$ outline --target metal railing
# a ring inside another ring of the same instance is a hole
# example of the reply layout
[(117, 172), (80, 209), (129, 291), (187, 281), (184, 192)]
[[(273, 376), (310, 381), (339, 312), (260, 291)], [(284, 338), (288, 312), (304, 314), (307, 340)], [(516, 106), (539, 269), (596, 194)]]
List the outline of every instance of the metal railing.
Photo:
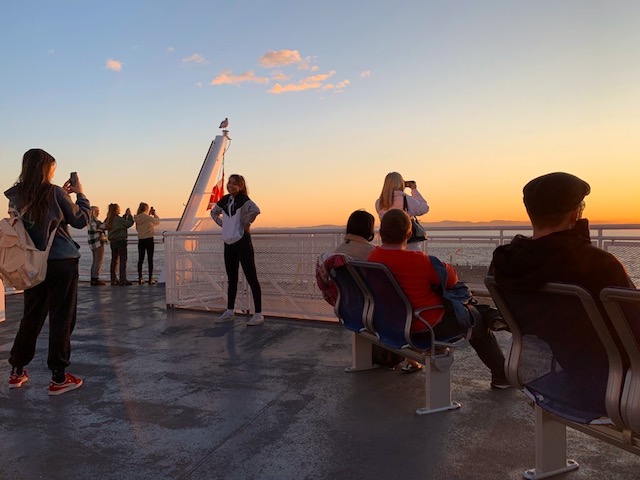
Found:
[[(336, 321), (333, 308), (324, 301), (315, 281), (315, 269), (318, 256), (322, 253), (333, 251), (342, 241), (344, 234), (343, 229), (258, 229), (252, 232), (258, 275), (262, 287), (263, 312), (267, 315), (305, 319)], [(226, 308), (227, 281), (223, 258), (223, 244), (219, 231), (202, 232), (166, 232), (164, 236), (164, 269), (166, 284), (166, 303), (169, 308), (186, 308), (221, 311)], [(428, 227), (429, 240), (423, 243), (424, 250), (454, 265), (463, 280), (473, 285), (481, 285), (494, 249), (510, 241), (516, 233), (530, 235), (530, 228), (523, 226), (502, 226), (490, 227), (465, 226), (461, 227)], [(640, 225), (592, 225), (593, 243), (617, 256), (626, 267), (635, 283), (640, 285)], [(241, 272), (235, 310), (246, 312), (253, 311), (250, 289)]]

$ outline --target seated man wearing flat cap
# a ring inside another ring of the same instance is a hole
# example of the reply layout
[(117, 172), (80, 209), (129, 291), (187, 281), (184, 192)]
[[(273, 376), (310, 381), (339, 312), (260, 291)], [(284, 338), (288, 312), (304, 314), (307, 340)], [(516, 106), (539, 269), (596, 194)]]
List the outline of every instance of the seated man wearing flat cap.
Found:
[[(588, 220), (580, 218), (585, 207), (584, 197), (590, 193), (590, 184), (569, 173), (556, 172), (538, 177), (526, 184), (523, 190), (525, 207), (533, 227), (533, 237), (517, 235), (510, 244), (498, 247), (494, 252), (490, 271), (499, 286), (506, 291), (525, 293), (534, 292), (548, 282), (560, 282), (580, 285), (591, 293), (603, 313), (604, 311), (599, 299), (600, 290), (608, 286), (634, 287), (623, 266), (613, 255), (594, 246), (590, 239)], [(607, 376), (607, 358), (606, 353), (593, 327), (570, 316), (560, 323), (541, 314), (539, 323), (531, 327), (539, 337), (549, 342), (557, 360), (564, 370), (575, 372), (577, 376), (588, 375), (594, 381), (591, 385), (603, 399)]]

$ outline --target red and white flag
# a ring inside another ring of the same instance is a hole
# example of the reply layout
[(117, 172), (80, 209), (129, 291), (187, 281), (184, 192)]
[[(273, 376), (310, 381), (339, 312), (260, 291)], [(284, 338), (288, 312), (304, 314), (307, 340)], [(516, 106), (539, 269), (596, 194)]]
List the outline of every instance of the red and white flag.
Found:
[(211, 210), (219, 200), (223, 197), (224, 193), (224, 170), (223, 159), (221, 158), (215, 163), (217, 163), (214, 167), (213, 176), (215, 180), (208, 205), (206, 210)]

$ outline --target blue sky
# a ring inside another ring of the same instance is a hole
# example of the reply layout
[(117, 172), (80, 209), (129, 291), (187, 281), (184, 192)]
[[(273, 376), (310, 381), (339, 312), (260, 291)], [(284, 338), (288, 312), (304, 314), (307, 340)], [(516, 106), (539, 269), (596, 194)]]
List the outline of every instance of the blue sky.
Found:
[(596, 221), (640, 221), (638, 118), (640, 103), (640, 2), (579, 1), (271, 1), (189, 1), (11, 2), (4, 5), (0, 25), (2, 75), (0, 79), (0, 161), (3, 190), (17, 179), (22, 153), (32, 147), (44, 148), (58, 159), (56, 183), (63, 183), (68, 171), (78, 171), (89, 199), (104, 209), (112, 202), (134, 209), (141, 200), (154, 205), (162, 217), (179, 217), (220, 121), (229, 116), (232, 142), (226, 157), (226, 173), (242, 173), (248, 180), (251, 195), (263, 211), (256, 226), (301, 226), (343, 222), (351, 211), (360, 207), (372, 211), (386, 173), (394, 170), (415, 181), (432, 208), (421, 220), (522, 220), (521, 188), (531, 177), (557, 170), (573, 172), (593, 185), (587, 212)]

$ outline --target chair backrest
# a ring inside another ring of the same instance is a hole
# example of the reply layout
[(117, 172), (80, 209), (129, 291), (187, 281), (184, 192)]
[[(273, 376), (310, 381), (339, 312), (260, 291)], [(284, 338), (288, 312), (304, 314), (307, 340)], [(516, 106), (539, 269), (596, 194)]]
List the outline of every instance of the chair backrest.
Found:
[(539, 290), (531, 292), (514, 292), (497, 285), (493, 277), (485, 277), (485, 283), (491, 295), (513, 334), (513, 340), (507, 363), (507, 373), (510, 380), (525, 387), (543, 409), (564, 418), (581, 423), (589, 423), (601, 417), (609, 417), (616, 423), (621, 422), (620, 409), (620, 399), (624, 374), (623, 363), (610, 329), (589, 292), (577, 285), (548, 283)]
[(382, 343), (393, 348), (401, 348), (409, 346), (425, 350), (429, 345), (414, 346), (411, 337), (411, 326), (413, 318), (413, 310), (411, 304), (391, 273), (383, 264), (351, 260), (348, 264), (358, 272), (371, 293), (374, 305), (372, 320), (372, 326)]
[(324, 262), (330, 275), (338, 290), (338, 294), (334, 310), (336, 315), (342, 324), (348, 329), (355, 332), (360, 332), (367, 329), (367, 325), (370, 321), (372, 306), (368, 295), (366, 295), (359, 283), (354, 276), (351, 268), (348, 267), (346, 259), (341, 255), (335, 255), (330, 257)]
[(600, 297), (614, 328), (627, 355), (629, 362), (629, 367), (626, 377), (621, 403), (621, 413), (625, 425), (637, 435), (640, 435), (640, 290), (633, 289), (609, 287), (602, 290)]

